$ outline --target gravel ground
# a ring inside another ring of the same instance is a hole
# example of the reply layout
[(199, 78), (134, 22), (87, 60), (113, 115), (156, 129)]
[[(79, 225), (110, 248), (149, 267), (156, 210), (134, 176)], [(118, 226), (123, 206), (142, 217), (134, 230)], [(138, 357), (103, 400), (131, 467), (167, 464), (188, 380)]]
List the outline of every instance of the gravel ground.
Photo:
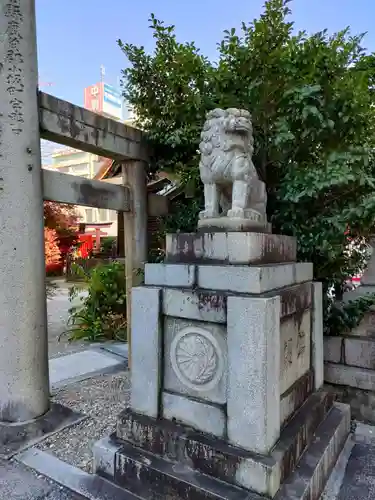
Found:
[(6, 461), (0, 459), (0, 499), (3, 500), (7, 499), (12, 500), (83, 500), (85, 499), (81, 496), (71, 492), (45, 477), (36, 473), (36, 472), (20, 463), (15, 460)]
[[(48, 328), (48, 338), (49, 358), (52, 358), (71, 353), (81, 351), (88, 348), (88, 344), (83, 342), (68, 342), (67, 336), (62, 336), (60, 342), (58, 339), (68, 328), (67, 322), (69, 317), (69, 310), (72, 305), (69, 301), (69, 286), (73, 286), (63, 282), (58, 284), (53, 297), (47, 300)], [(79, 303), (78, 298), (74, 303)]]
[(60, 391), (54, 396), (53, 400), (89, 416), (86, 420), (70, 428), (55, 434), (38, 445), (39, 449), (52, 453), (60, 459), (87, 472), (92, 473), (92, 447), (96, 441), (113, 433), (115, 429), (117, 415), (127, 406), (129, 399), (129, 373), (125, 371), (120, 373), (99, 376), (85, 381), (70, 385)]

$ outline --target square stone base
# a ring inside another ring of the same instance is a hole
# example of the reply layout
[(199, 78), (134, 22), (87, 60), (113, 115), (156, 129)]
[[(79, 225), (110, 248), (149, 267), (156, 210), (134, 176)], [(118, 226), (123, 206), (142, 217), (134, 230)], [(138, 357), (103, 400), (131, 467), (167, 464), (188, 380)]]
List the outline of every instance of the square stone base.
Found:
[(340, 452), (350, 432), (350, 410), (348, 406), (336, 403), (331, 407), (331, 397), (326, 393), (320, 392), (314, 394), (283, 431), (281, 438), (270, 455), (266, 456), (253, 454), (229, 445), (224, 441), (210, 437), (169, 421), (141, 416), (127, 410), (122, 413), (118, 421), (117, 434), (108, 439), (101, 440), (94, 446), (95, 472), (145, 499), (158, 494), (161, 498), (202, 500), (213, 499), (259, 500), (266, 498), (274, 498), (278, 500), (318, 499)]
[(0, 457), (8, 459), (18, 453), (22, 450), (39, 442), (48, 436), (73, 425), (87, 418), (86, 416), (76, 412), (73, 410), (60, 404), (52, 403), (49, 411), (44, 415), (36, 419), (23, 423), (0, 423)]
[(198, 233), (166, 234), (166, 255), (165, 261), (169, 263), (181, 263), (196, 264), (213, 263), (243, 265), (259, 265), (276, 264), (290, 262), (296, 262), (297, 243), (296, 238), (288, 236), (255, 232), (202, 232)]
[(198, 231), (219, 232), (237, 232), (254, 231), (262, 233), (272, 233), (272, 225), (256, 214), (256, 217), (238, 218), (222, 217), (202, 219), (198, 221)]

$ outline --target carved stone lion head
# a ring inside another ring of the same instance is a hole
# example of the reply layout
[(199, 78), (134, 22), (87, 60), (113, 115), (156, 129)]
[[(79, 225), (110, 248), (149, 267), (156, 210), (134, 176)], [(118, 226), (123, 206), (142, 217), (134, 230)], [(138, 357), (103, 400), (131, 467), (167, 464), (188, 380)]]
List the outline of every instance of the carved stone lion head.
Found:
[(232, 145), (237, 145), (246, 151), (250, 155), (252, 155), (253, 149), (253, 132), (250, 112), (246, 110), (231, 108), (225, 110), (217, 108), (207, 113), (201, 136), (200, 152), (204, 155), (209, 155), (215, 150), (228, 151)]

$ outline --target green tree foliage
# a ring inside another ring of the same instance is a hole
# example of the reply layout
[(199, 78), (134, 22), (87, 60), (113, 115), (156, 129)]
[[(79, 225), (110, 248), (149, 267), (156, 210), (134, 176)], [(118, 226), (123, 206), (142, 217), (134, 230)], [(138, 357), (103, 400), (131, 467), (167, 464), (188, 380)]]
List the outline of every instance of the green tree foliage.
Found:
[[(373, 83), (375, 74), (373, 56), (367, 56), (361, 45), (363, 35), (353, 36), (348, 29), (332, 35), (324, 31), (311, 35), (293, 30), (288, 0), (270, 0), (265, 3), (263, 15), (249, 23), (243, 23), (238, 33), (235, 29), (228, 30), (219, 44), (217, 61), (209, 61), (193, 43), (178, 43), (174, 26), (167, 26), (152, 15), (150, 20), (155, 42), (154, 52), (148, 55), (144, 48), (118, 41), (130, 64), (124, 71), (124, 95), (136, 112), (141, 127), (147, 131), (155, 150), (154, 169), (172, 169), (195, 194), (191, 201), (190, 217), (181, 213), (173, 221), (173, 228), (185, 230), (194, 226), (201, 197), (198, 168), (199, 156), (198, 149), (200, 133), (207, 111), (217, 107), (236, 107), (248, 109), (252, 113), (255, 145), (254, 163), (262, 180), (266, 181), (269, 197), (268, 210), (274, 231), (297, 236), (299, 259), (314, 262), (315, 278), (323, 281), (326, 289), (334, 284), (339, 294), (347, 277), (356, 273), (362, 268), (365, 240), (372, 231), (375, 214), (375, 183), (373, 153), (374, 141)], [(356, 249), (348, 252), (348, 236)]]
[(114, 261), (108, 264), (102, 264), (86, 272), (82, 266), (75, 265), (75, 274), (82, 278), (86, 285), (82, 287), (77, 286), (70, 289), (70, 301), (73, 302), (83, 290), (87, 289), (87, 296), (80, 296), (80, 305), (71, 307), (69, 311), (69, 330), (63, 333), (68, 335), (69, 341), (79, 341), (86, 340), (92, 342), (99, 342), (113, 340), (126, 341), (127, 337), (126, 306), (126, 290), (125, 267), (122, 263)]

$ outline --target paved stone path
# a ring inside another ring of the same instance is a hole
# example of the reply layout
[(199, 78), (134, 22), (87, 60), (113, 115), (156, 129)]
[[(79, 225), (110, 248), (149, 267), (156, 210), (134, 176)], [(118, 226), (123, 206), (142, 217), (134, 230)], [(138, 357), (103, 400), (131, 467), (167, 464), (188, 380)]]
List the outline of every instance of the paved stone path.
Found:
[[(356, 437), (355, 443), (348, 462), (343, 464), (341, 477), (337, 489), (340, 493), (332, 495), (328, 493), (323, 500), (371, 500), (375, 498), (375, 427), (364, 426), (360, 425)], [(72, 492), (52, 481), (40, 475), (17, 461), (13, 460), (7, 462), (0, 460), (0, 499), (25, 500), (83, 500), (83, 497)], [(67, 323), (71, 304), (69, 300), (69, 285), (60, 282), (53, 298), (47, 300), (48, 322), (49, 357), (54, 358), (88, 349), (89, 343), (69, 343), (66, 336), (58, 340), (60, 336), (68, 327)]]
[(36, 473), (22, 464), (16, 461), (4, 461), (0, 460), (0, 500), (83, 500), (83, 496), (77, 495)]
[[(53, 297), (47, 300), (48, 328), (48, 337), (49, 357), (52, 358), (74, 352), (80, 351), (88, 347), (87, 343), (79, 342), (75, 342), (69, 343), (67, 335), (62, 335), (69, 328), (68, 326), (69, 310), (72, 305), (69, 300), (69, 286), (64, 283), (60, 283)], [(76, 300), (73, 304), (78, 304), (80, 300)], [(61, 337), (59, 342), (60, 335)]]
[[(73, 377), (81, 372), (94, 373), (107, 370), (113, 366), (122, 365), (126, 366), (126, 361), (117, 356), (126, 356), (126, 345), (107, 345), (108, 351), (92, 350), (89, 343), (77, 342), (69, 343), (66, 336), (59, 338), (68, 328), (69, 309), (72, 305), (69, 300), (69, 284), (59, 281), (54, 296), (47, 300), (49, 358), (52, 359), (50, 368), (51, 384), (57, 379), (64, 378), (64, 372), (67, 378)], [(76, 494), (30, 469), (16, 460), (5, 461), (0, 459), (0, 500), (84, 500), (82, 496)], [(78, 386), (96, 385), (103, 381), (103, 377), (96, 377)], [(109, 424), (101, 419), (100, 426), (109, 433), (105, 425)], [(83, 439), (86, 445), (91, 447), (91, 441)], [(88, 426), (88, 431), (93, 432), (93, 425)], [(120, 378), (127, 384), (126, 376)], [(96, 406), (92, 402), (90, 408)], [(97, 405), (100, 398), (96, 397)], [(74, 389), (74, 384), (68, 386)], [(75, 357), (80, 356), (79, 360)], [(58, 438), (57, 434), (54, 439)], [(75, 303), (79, 303), (79, 299)]]
[(372, 444), (356, 444), (353, 449), (349, 460), (341, 489), (337, 500), (373, 500), (375, 497), (375, 446)]
[[(105, 493), (99, 477), (96, 485), (94, 477), (88, 475), (80, 469), (76, 469), (54, 457), (49, 456), (44, 452), (37, 452), (41, 455), (32, 461), (29, 457), (33, 455), (33, 449), (20, 455), (20, 460), (25, 461), (21, 456), (26, 455), (26, 461), (39, 463), (39, 470), (41, 465), (47, 470), (51, 460), (59, 462), (58, 466), (51, 469), (52, 476), (61, 477), (62, 483), (71, 484), (75, 490), (79, 491), (77, 479), (91, 479), (91, 484), (84, 497), (72, 492), (68, 489), (45, 477), (15, 460), (8, 462), (0, 461), (0, 499), (25, 500), (83, 500), (87, 498), (98, 500), (133, 498), (122, 494), (121, 490)], [(329, 495), (321, 497), (325, 500), (373, 500), (375, 496), (375, 443), (373, 439), (364, 439), (360, 435), (355, 441), (348, 463), (344, 465), (345, 473), (338, 495)], [(368, 429), (375, 434), (375, 427)]]

